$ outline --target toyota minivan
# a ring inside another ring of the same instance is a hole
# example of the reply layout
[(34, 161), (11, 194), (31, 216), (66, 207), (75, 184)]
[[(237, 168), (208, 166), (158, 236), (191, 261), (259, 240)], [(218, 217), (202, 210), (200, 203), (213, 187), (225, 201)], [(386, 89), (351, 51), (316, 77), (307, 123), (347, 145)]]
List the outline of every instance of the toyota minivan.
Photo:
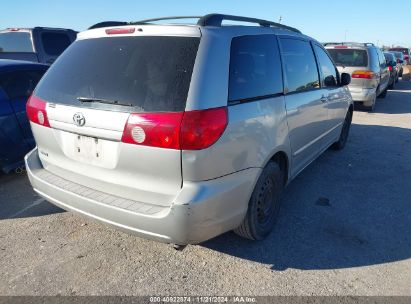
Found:
[(347, 73), (351, 74), (352, 80), (349, 87), (353, 100), (362, 107), (371, 112), (374, 110), (377, 97), (385, 98), (386, 96), (390, 80), (390, 72), (383, 53), (380, 48), (371, 43), (363, 43), (344, 42), (340, 43), (324, 43), (325, 47), (333, 59), (341, 73)]
[[(328, 148), (342, 149), (347, 142), (353, 111), (353, 103), (348, 87), (350, 76), (338, 72), (331, 58), (320, 43), (293, 28), (268, 21), (243, 17), (214, 14), (201, 17), (195, 25), (162, 24), (157, 18), (115, 27), (96, 28), (80, 33), (77, 39), (51, 67), (39, 84), (27, 105), (27, 109), (37, 146), (26, 158), (27, 172), (34, 190), (45, 199), (62, 208), (74, 211), (144, 237), (177, 245), (198, 243), (232, 230), (249, 239), (262, 240), (273, 229), (279, 209), (280, 197), (285, 186), (300, 172)], [(254, 23), (258, 26), (244, 26)]]

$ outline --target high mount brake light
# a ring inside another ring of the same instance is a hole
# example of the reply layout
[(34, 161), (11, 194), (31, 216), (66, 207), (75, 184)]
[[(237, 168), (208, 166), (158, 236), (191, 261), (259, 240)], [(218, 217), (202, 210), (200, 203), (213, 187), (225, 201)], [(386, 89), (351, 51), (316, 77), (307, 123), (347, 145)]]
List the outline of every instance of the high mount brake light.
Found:
[(130, 34), (134, 33), (136, 29), (134, 28), (115, 28), (111, 29), (107, 29), (105, 30), (106, 34), (110, 35), (125, 34)]
[(26, 105), (26, 112), (28, 117), (30, 121), (36, 124), (41, 125), (46, 127), (50, 127), (50, 126), (46, 110), (47, 102), (33, 95), (29, 98), (29, 99)]
[(222, 135), (228, 123), (227, 112), (226, 107), (204, 110), (181, 112), (159, 113), (141, 113), (131, 114), (126, 124), (122, 138), (122, 142), (131, 144), (149, 146), (162, 148), (188, 150), (199, 150), (207, 148), (214, 144)]

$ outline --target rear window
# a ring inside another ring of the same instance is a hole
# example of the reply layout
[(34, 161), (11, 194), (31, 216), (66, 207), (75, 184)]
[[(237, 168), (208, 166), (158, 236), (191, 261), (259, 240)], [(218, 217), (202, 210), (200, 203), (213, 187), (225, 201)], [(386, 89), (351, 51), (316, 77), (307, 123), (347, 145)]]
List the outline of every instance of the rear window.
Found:
[(409, 55), (409, 49), (405, 48), (392, 48), (388, 50), (392, 51), (396, 51), (401, 52), (405, 55)]
[(17, 71), (7, 72), (0, 75), (0, 87), (2, 87), (10, 99), (27, 98), (31, 95), (37, 84), (45, 72), (45, 70), (26, 70), (22, 71)]
[(14, 52), (23, 53), (27, 52), (31, 53), (34, 52), (30, 32), (8, 32), (6, 33), (0, 33), (0, 52)]
[(333, 59), (335, 63), (339, 66), (352, 67), (363, 67), (368, 66), (368, 59), (367, 52), (366, 50), (352, 49), (327, 49), (327, 50)]
[(55, 56), (59, 56), (71, 43), (70, 38), (65, 34), (61, 33), (45, 32), (46, 33), (42, 33), (41, 37), (44, 50), (48, 55)]
[[(116, 37), (79, 40), (70, 46), (51, 67), (37, 88), (35, 93), (39, 97), (50, 102), (68, 105), (98, 108), (109, 108), (114, 110), (144, 112), (175, 111), (184, 111), (194, 64), (199, 43), (199, 38), (185, 37), (149, 37)], [(78, 98), (103, 99), (105, 103), (89, 102), (81, 103)], [(132, 106), (127, 108), (113, 104), (117, 104)]]

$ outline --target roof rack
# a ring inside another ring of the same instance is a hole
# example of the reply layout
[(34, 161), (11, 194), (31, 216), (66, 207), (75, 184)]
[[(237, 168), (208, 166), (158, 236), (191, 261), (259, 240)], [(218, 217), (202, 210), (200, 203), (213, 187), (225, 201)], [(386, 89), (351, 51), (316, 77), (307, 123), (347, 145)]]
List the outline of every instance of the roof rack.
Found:
[(361, 46), (376, 46), (372, 43), (368, 43), (370, 42), (365, 43), (351, 42), (327, 42), (323, 43), (323, 46), (336, 45), (345, 45), (350, 46), (348, 45)]
[(264, 27), (274, 27), (289, 30), (294, 32), (301, 33), (298, 29), (274, 22), (261, 19), (230, 15), (218, 14), (210, 14), (203, 16), (178, 16), (168, 17), (149, 19), (133, 22), (127, 24), (134, 25), (141, 25), (146, 24), (157, 21), (168, 20), (193, 19), (199, 19), (196, 25), (203, 26), (212, 26), (221, 27), (224, 20), (245, 22), (258, 24)]

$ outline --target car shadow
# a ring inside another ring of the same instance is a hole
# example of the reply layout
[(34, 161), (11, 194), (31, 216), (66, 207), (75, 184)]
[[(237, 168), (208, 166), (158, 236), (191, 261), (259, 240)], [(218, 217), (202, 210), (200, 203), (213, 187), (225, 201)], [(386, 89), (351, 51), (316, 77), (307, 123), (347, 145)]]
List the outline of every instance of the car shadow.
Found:
[(338, 152), (329, 150), (302, 172), (287, 188), (284, 195), (279, 217), (274, 231), (265, 241), (255, 242), (243, 239), (230, 232), (201, 244), (202, 246), (240, 258), (269, 265), (271, 269), (280, 271), (290, 268), (309, 270), (358, 267), (398, 261), (411, 258), (411, 154), (411, 129), (356, 124), (352, 126), (350, 137), (345, 150)]
[(42, 216), (63, 212), (65, 211), (49, 203), (35, 194), (30, 184), (26, 172), (19, 174), (14, 173), (4, 174), (0, 174), (0, 220)]
[(395, 89), (389, 90), (385, 99), (378, 98), (377, 102), (374, 113), (393, 114), (402, 114), (411, 113), (411, 81), (401, 81), (396, 84)]

